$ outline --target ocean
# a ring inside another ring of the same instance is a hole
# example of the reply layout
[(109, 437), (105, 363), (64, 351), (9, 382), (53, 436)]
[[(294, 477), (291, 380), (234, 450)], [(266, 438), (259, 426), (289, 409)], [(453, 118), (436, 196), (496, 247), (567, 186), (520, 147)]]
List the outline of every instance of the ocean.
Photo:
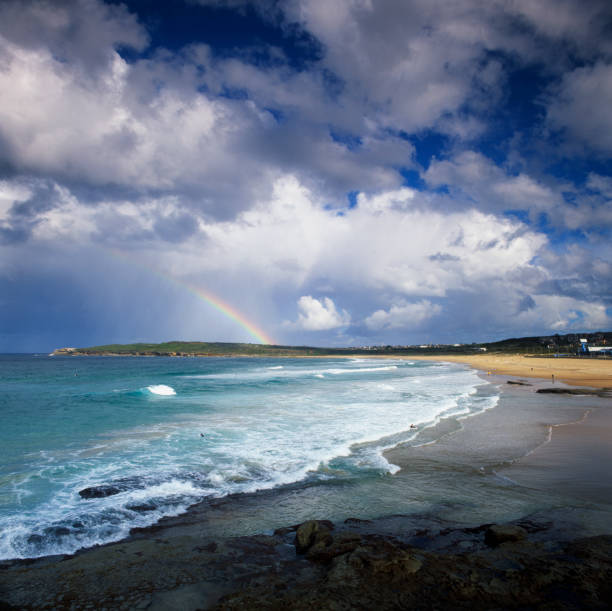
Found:
[[(400, 468), (385, 459), (382, 452), (399, 444), (432, 443), (442, 419), (462, 419), (496, 406), (499, 396), (497, 387), (484, 381), (472, 370), (457, 364), (371, 359), (65, 357), (41, 355), (4, 355), (0, 357), (0, 559), (25, 558), (67, 553), (127, 537), (131, 528), (155, 524), (161, 517), (179, 515), (196, 502), (244, 495), (263, 490), (296, 490), (383, 481)], [(366, 513), (380, 511), (375, 493), (367, 506), (360, 508)]]

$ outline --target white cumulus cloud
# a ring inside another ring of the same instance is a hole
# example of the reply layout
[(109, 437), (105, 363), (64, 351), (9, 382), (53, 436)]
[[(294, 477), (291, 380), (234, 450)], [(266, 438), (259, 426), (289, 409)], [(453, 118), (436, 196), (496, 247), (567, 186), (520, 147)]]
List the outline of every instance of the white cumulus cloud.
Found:
[(306, 330), (317, 331), (328, 330), (348, 325), (350, 322), (350, 314), (345, 310), (338, 311), (333, 301), (329, 297), (325, 297), (320, 300), (308, 295), (300, 297), (298, 304), (299, 311), (297, 325)]

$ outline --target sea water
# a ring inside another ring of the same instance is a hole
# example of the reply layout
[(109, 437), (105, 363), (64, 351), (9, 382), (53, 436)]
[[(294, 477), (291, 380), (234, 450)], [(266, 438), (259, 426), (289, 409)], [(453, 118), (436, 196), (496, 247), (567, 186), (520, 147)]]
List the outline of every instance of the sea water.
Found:
[(390, 477), (399, 469), (384, 458), (383, 450), (411, 441), (446, 417), (467, 417), (494, 406), (498, 399), (497, 389), (462, 365), (401, 360), (362, 359), (69, 357), (38, 355), (0, 355), (0, 559), (21, 558), (66, 553), (127, 537), (131, 528), (151, 525), (164, 516), (178, 515), (198, 501), (291, 486), (315, 486)]

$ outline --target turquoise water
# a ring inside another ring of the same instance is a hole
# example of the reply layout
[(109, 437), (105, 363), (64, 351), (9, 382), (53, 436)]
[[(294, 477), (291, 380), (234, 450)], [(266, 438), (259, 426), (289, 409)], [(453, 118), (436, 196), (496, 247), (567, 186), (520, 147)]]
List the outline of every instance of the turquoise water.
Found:
[(395, 360), (203, 358), (55, 357), (31, 355), (0, 355), (0, 407), (2, 418), (0, 433), (0, 559), (60, 554), (126, 537), (132, 527), (150, 525), (164, 516), (179, 514), (196, 501), (292, 485), (324, 485), (331, 482), (377, 478), (398, 470), (382, 456), (383, 450), (411, 439), (446, 416), (475, 414), (495, 405), (498, 398), (493, 388), (483, 393), (484, 382), (474, 372), (459, 365)]

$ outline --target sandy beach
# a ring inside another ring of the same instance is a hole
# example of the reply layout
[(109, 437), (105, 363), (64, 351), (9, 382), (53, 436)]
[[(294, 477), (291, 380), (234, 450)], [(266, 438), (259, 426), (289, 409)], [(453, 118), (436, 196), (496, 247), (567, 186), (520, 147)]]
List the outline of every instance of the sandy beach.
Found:
[[(535, 391), (552, 387), (563, 388), (563, 383), (600, 388), (612, 386), (612, 361), (525, 358), (518, 356), (477, 355), (468, 357), (436, 357), (428, 360), (461, 362), (481, 370), (483, 379), (499, 386), (501, 397), (497, 407), (463, 420), (443, 420), (413, 445), (398, 446), (385, 452), (388, 460), (402, 468), (397, 474), (363, 484), (363, 494), (376, 495), (383, 507), (399, 507), (368, 516), (353, 501), (356, 491), (347, 486), (291, 488), (230, 497), (196, 505), (185, 514), (132, 533), (130, 539), (66, 556), (0, 563), (0, 608), (131, 609), (392, 609), (423, 605), (425, 599), (432, 608), (511, 608), (520, 607), (569, 609), (605, 608), (612, 580), (612, 537), (606, 536), (612, 516), (612, 479), (607, 468), (611, 461), (612, 402), (609, 398), (539, 394)], [(259, 514), (268, 516), (259, 533), (241, 531), (243, 520)], [(326, 506), (338, 507), (333, 515), (320, 515), (317, 495), (326, 494)], [(474, 491), (471, 505), (458, 502), (467, 486)], [(420, 509), (424, 498), (435, 504), (427, 512)]]
[(612, 387), (612, 359), (568, 358), (545, 358), (534, 356), (498, 354), (476, 354), (472, 355), (420, 356), (411, 356), (410, 359), (464, 363), (487, 373), (508, 375), (520, 377), (545, 378), (552, 381), (552, 376), (557, 380), (572, 385), (600, 388)]

